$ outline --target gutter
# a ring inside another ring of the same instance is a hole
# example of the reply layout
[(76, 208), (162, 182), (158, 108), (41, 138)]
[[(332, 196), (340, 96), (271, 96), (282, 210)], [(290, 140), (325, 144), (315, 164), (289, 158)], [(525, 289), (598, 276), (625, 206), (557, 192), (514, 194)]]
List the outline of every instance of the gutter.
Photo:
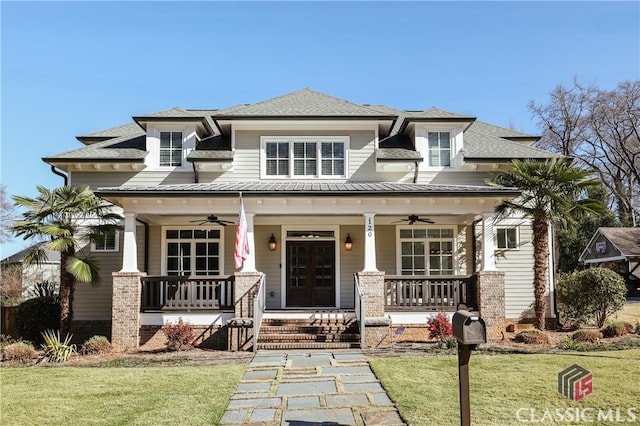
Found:
[(52, 165), (51, 166), (51, 172), (63, 178), (64, 180), (63, 186), (68, 186), (68, 181), (69, 179), (67, 175), (56, 169), (56, 166)]

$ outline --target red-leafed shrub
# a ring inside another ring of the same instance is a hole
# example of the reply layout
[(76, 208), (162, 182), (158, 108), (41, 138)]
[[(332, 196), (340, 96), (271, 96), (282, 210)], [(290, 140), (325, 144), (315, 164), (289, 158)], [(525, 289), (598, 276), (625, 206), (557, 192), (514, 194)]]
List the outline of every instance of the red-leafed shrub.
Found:
[(448, 342), (450, 337), (452, 336), (452, 325), (447, 316), (442, 313), (438, 313), (436, 317), (430, 318), (427, 322), (427, 327), (429, 331), (429, 339), (436, 339), (440, 348), (444, 342)]
[(178, 322), (175, 324), (168, 323), (163, 326), (161, 330), (167, 337), (167, 349), (174, 351), (190, 349), (195, 336), (194, 327), (190, 324), (183, 322), (182, 318), (179, 318)]

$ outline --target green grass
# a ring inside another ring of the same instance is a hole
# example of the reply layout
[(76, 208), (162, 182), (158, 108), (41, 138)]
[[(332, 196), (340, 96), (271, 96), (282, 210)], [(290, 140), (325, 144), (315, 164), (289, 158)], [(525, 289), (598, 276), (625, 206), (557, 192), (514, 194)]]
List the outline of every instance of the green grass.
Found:
[(217, 424), (224, 412), (231, 396), (246, 369), (246, 365), (222, 365), (214, 366), (146, 368), (93, 367), (81, 368), (65, 367), (45, 368), (3, 368), (0, 372), (1, 385), (0, 424), (5, 425), (89, 425), (210, 425)]
[[(626, 415), (629, 408), (635, 408), (640, 423), (640, 404), (636, 378), (640, 376), (640, 348), (631, 350), (587, 353), (490, 355), (474, 352), (470, 364), (470, 392), (472, 425), (508, 425), (519, 424), (515, 414), (519, 408), (535, 409), (539, 420), (545, 409), (585, 408), (608, 409), (624, 408), (622, 415)], [(374, 371), (406, 420), (412, 425), (459, 425), (458, 384), (457, 356), (453, 355), (442, 356), (379, 358), (370, 361)], [(593, 393), (577, 403), (557, 394), (557, 373), (576, 363), (593, 373)]]
[(613, 316), (613, 318), (628, 322), (635, 325), (638, 322), (640, 322), (640, 302), (634, 302), (627, 302), (621, 311), (620, 311)]

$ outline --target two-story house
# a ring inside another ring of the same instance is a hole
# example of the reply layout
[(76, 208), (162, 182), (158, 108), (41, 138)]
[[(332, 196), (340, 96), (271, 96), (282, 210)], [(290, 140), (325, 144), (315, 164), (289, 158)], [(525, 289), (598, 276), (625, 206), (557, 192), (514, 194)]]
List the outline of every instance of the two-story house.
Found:
[[(123, 229), (93, 249), (104, 271), (101, 287), (78, 286), (75, 294), (74, 327), (78, 332), (110, 334), (116, 348), (131, 349), (161, 341), (160, 326), (179, 317), (199, 327), (201, 343), (250, 349), (259, 340), (262, 347), (313, 347), (333, 343), (333, 347), (389, 344), (395, 325), (423, 324), (436, 311), (454, 311), (461, 303), (481, 312), (493, 335), (499, 335), (506, 321), (532, 316), (533, 290), (531, 227), (528, 219), (493, 220), (495, 205), (519, 195), (517, 189), (486, 186), (490, 172), (509, 166), (511, 159), (548, 159), (556, 155), (530, 146), (539, 138), (435, 108), (419, 111), (404, 111), (380, 105), (361, 105), (306, 89), (261, 102), (214, 110), (175, 109), (134, 117), (132, 123), (78, 137), (85, 147), (44, 158), (56, 172), (65, 171), (70, 185), (90, 185), (100, 197), (116, 205), (124, 217)], [(242, 198), (247, 225), (249, 253), (241, 269), (234, 269), (236, 225)], [(346, 325), (341, 336), (310, 328), (328, 320)], [(298, 321), (295, 335), (285, 337), (287, 321)]]

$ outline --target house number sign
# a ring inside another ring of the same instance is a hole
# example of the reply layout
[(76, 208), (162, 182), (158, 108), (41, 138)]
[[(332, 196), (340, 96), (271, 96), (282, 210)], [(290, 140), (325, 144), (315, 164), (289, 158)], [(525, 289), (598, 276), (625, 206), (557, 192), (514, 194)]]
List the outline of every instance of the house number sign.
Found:
[(368, 217), (367, 219), (366, 228), (367, 236), (372, 238), (374, 229), (373, 219), (372, 217)]

